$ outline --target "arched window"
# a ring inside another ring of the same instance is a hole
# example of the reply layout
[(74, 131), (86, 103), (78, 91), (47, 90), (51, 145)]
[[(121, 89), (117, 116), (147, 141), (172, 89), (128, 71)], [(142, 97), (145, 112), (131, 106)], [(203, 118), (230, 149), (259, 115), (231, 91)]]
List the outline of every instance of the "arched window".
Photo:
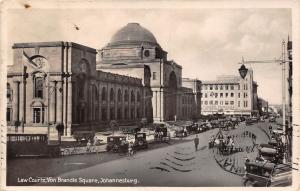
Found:
[(115, 115), (114, 108), (112, 106), (110, 109), (110, 120), (114, 120), (115, 119)]
[(7, 98), (8, 102), (12, 101), (12, 90), (9, 83), (7, 83)]
[(140, 102), (141, 97), (140, 96), (140, 92), (138, 90), (137, 95), (137, 102)]
[(118, 99), (117, 97), (119, 103), (120, 101), (121, 103), (122, 98), (122, 94), (121, 89), (118, 89)]
[(104, 86), (102, 89), (102, 101), (106, 101), (107, 97), (106, 99), (107, 95), (106, 97), (107, 93), (106, 92), (106, 88)]
[(127, 107), (126, 106), (124, 113), (124, 118), (127, 119), (128, 119), (129, 112)]
[(43, 89), (44, 81), (42, 77), (36, 77), (34, 80), (34, 94), (35, 98), (43, 98)]
[(124, 97), (125, 102), (128, 102), (129, 97), (128, 92), (128, 90), (125, 90)]
[(134, 108), (131, 108), (130, 113), (131, 119), (135, 119), (135, 112)]
[(133, 89), (131, 92), (131, 102), (135, 102), (135, 95)]
[(117, 111), (117, 119), (120, 119), (118, 120), (122, 119), (122, 115), (121, 108), (118, 108)]
[(114, 94), (114, 90), (115, 89), (111, 88), (110, 93), (110, 101), (114, 101), (115, 95)]

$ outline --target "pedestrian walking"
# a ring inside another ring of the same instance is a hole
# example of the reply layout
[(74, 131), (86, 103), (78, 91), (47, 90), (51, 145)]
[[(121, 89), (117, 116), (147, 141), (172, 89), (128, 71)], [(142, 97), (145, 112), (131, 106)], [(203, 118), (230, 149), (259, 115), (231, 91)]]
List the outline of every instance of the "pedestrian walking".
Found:
[(128, 147), (128, 156), (132, 156), (133, 154), (133, 142), (131, 142), (133, 141), (129, 142)]
[(196, 151), (197, 151), (199, 143), (199, 139), (197, 134), (195, 138), (194, 137), (195, 150)]
[(86, 151), (87, 153), (91, 152), (91, 142), (92, 141), (88, 140), (86, 148)]
[(269, 129), (270, 134), (272, 134), (272, 124), (271, 126), (270, 124)]

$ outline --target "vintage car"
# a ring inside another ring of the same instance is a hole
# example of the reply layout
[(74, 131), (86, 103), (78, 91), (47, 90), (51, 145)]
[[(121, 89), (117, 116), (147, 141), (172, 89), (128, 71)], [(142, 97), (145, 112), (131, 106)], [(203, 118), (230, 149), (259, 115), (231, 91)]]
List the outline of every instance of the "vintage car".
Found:
[(76, 142), (87, 142), (90, 141), (88, 140), (93, 141), (95, 134), (95, 132), (93, 131), (75, 131), (73, 134), (74, 139), (76, 139)]
[(263, 147), (259, 149), (259, 155), (265, 160), (273, 163), (277, 163), (281, 160), (283, 159), (283, 155), (278, 149), (274, 148), (267, 147)]
[(176, 129), (175, 132), (175, 137), (187, 137), (187, 131), (185, 131), (182, 129)]
[(154, 140), (157, 141), (167, 141), (171, 139), (170, 132), (169, 132), (167, 127), (163, 126), (159, 125), (161, 126), (156, 126), (154, 134)]
[(276, 118), (272, 116), (272, 117), (269, 118), (269, 122), (276, 122)]
[(261, 161), (249, 162), (249, 161), (245, 163), (245, 173), (243, 177), (243, 182), (244, 186), (264, 187), (268, 186), (272, 187), (279, 186), (288, 186), (292, 184), (292, 169), (290, 164), (276, 164), (268, 162)]
[(148, 148), (148, 143), (146, 139), (146, 133), (136, 133), (135, 136), (134, 148), (137, 149), (144, 149)]
[(126, 151), (127, 153), (128, 147), (128, 143), (126, 139), (126, 136), (108, 136), (107, 138), (107, 142), (106, 151), (121, 152), (125, 153)]

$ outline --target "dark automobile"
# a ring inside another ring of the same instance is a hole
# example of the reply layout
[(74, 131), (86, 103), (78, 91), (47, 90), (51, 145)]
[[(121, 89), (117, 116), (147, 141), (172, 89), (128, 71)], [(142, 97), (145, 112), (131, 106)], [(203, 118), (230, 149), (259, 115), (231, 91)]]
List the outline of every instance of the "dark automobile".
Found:
[(243, 177), (245, 186), (263, 187), (268, 186), (288, 186), (292, 184), (292, 169), (290, 165), (288, 164), (276, 164), (268, 162), (261, 162), (258, 161), (254, 162), (246, 162), (245, 165), (245, 174)]
[(123, 152), (123, 153), (127, 152), (128, 148), (128, 142), (126, 140), (126, 136), (108, 136), (107, 139), (107, 143), (106, 150), (108, 151), (119, 152)]
[(255, 122), (250, 118), (247, 118), (245, 122), (247, 126), (248, 125), (251, 125)]
[(154, 136), (155, 141), (163, 141), (170, 140), (170, 133), (167, 128), (167, 127), (160, 125), (161, 126), (156, 126)]
[(272, 116), (272, 117), (269, 118), (269, 122), (276, 122), (276, 118)]
[(177, 127), (175, 130), (175, 137), (187, 137), (187, 133), (188, 135), (186, 128), (184, 127)]
[(74, 140), (75, 138), (77, 142), (81, 142), (80, 141), (84, 142), (93, 141), (93, 140), (95, 136), (95, 132), (93, 131), (75, 131), (73, 134)]
[(146, 139), (146, 133), (137, 133), (135, 134), (135, 138), (134, 147), (137, 149), (144, 149), (148, 148), (148, 143)]
[(265, 160), (273, 163), (277, 163), (283, 159), (283, 155), (278, 149), (274, 148), (267, 147), (263, 147), (259, 149), (259, 153), (261, 157)]

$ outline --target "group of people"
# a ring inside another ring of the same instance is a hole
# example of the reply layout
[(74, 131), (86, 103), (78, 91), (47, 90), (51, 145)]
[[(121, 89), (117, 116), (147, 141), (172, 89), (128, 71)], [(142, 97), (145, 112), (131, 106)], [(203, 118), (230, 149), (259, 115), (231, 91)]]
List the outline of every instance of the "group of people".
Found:
[(226, 151), (230, 153), (232, 153), (235, 147), (235, 143), (233, 137), (234, 136), (228, 136), (224, 135), (220, 132), (215, 136), (211, 136), (209, 139), (209, 147), (211, 148), (216, 147), (217, 149), (217, 153)]

